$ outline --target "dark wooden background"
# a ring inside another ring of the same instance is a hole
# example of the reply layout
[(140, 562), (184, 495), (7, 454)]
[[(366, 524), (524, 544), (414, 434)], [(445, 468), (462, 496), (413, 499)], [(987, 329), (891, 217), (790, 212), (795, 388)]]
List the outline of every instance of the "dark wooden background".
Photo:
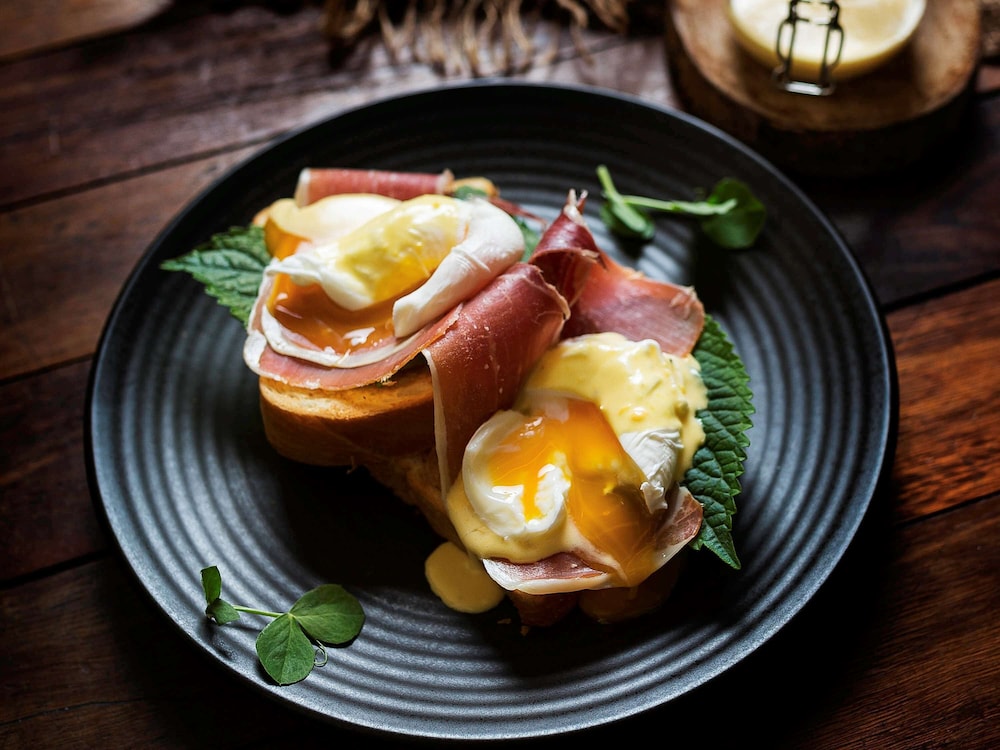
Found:
[[(330, 746), (360, 738), (314, 722), (247, 689), (194, 652), (130, 579), (96, 513), (87, 481), (83, 445), (83, 408), (88, 373), (101, 328), (127, 274), (159, 231), (185, 204), (225, 171), (287, 132), (369, 100), (459, 80), (426, 64), (392, 60), (374, 37), (336, 56), (319, 30), (322, 7), (314, 3), (125, 2), (115, 3), (10, 2), (0, 12), (0, 521), (0, 747), (183, 747)], [(986, 58), (961, 129), (904, 172), (857, 181), (793, 178), (839, 227), (869, 276), (886, 316), (897, 358), (900, 398), (898, 446), (893, 474), (843, 563), (803, 613), (753, 657), (673, 711), (624, 725), (651, 730), (651, 742), (782, 748), (987, 748), (1000, 746), (1000, 304), (1000, 74)], [(583, 50), (562, 25), (543, 25), (540, 38), (557, 43), (555, 57), (515, 76), (532, 80), (593, 84), (678, 107), (665, 62), (662, 28), (654, 12), (623, 35), (595, 28), (583, 33)], [(622, 728), (612, 727), (594, 737), (613, 742)]]

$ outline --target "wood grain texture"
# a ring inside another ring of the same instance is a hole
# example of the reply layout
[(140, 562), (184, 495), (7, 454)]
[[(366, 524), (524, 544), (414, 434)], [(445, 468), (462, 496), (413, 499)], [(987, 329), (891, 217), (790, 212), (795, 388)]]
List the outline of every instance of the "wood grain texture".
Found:
[(4, 540), (0, 547), (0, 583), (108, 549), (107, 542), (91, 503), (82, 448), (85, 393), (90, 361), (84, 360), (35, 376), (0, 385), (0, 498), (0, 529), (4, 530)]
[[(1000, 464), (989, 457), (1000, 455), (1000, 411), (997, 407), (1000, 385), (988, 374), (1000, 361), (1000, 314), (996, 314), (996, 301), (1000, 291), (999, 279), (954, 294), (900, 309), (888, 318), (896, 353), (900, 395), (900, 429), (893, 477), (901, 498), (896, 511), (902, 519), (920, 518), (969, 501), (1000, 495)], [(982, 310), (994, 311), (984, 316)]]
[(0, 340), (0, 380), (93, 354), (104, 323), (127, 277), (154, 238), (182, 208), (230, 167), (251, 155), (251, 150), (239, 150), (201, 161), (165, 169), (130, 180), (116, 182), (55, 201), (48, 201), (0, 214), (0, 286), (4, 291), (4, 303), (0, 313), (0, 325), (10, 333)]
[[(284, 17), (258, 4), (246, 4), (227, 15), (178, 10), (126, 36), (96, 41), (86, 48), (73, 47), (39, 59), (32, 58), (0, 67), (0, 160), (9, 167), (0, 173), (0, 205), (16, 204), (240, 147), (260, 144), (371, 100), (448, 83), (427, 66), (399, 67), (380, 46), (360, 45), (332, 67), (327, 43), (318, 30), (320, 9), (310, 6)], [(591, 31), (583, 37), (590, 54), (582, 58), (567, 32), (561, 34), (552, 63), (532, 69), (516, 78), (602, 86), (671, 104), (659, 35), (641, 37), (631, 44), (609, 32)]]

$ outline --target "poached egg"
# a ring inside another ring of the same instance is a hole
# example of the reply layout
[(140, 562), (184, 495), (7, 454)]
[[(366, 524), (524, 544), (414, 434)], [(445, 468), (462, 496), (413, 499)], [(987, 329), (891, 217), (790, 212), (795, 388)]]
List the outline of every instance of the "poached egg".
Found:
[[(288, 198), (274, 203), (263, 217), (265, 240), (274, 259), (265, 270), (265, 282), (272, 283), (270, 295), (263, 301), (262, 328), (267, 343), (277, 352), (328, 367), (356, 367), (380, 360), (398, 350), (403, 340), (471, 296), (523, 256), (525, 242), (519, 227), (507, 213), (483, 199), (461, 200), (441, 195), (426, 195), (405, 201), (369, 194), (333, 195), (301, 208)], [(380, 346), (385, 340), (396, 340), (396, 345)]]
[[(466, 550), (483, 560), (486, 570), (502, 587), (537, 594), (600, 588), (636, 586), (664, 565), (676, 550), (663, 543), (657, 532), (697, 448), (705, 436), (695, 412), (707, 405), (707, 394), (697, 361), (691, 356), (680, 358), (663, 353), (653, 340), (634, 342), (616, 333), (596, 333), (563, 340), (547, 352), (531, 372), (512, 410), (500, 411), (480, 427), (467, 446), (460, 476), (447, 494), (447, 510)], [(603, 576), (519, 583), (490, 565), (491, 558), (529, 564), (559, 553), (573, 553)]]

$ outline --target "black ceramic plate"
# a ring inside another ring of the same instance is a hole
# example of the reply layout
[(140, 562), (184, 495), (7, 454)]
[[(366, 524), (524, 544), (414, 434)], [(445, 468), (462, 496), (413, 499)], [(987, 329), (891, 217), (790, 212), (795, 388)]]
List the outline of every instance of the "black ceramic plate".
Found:
[[(286, 138), (228, 174), (192, 203), (155, 241), (128, 281), (108, 321), (93, 368), (88, 415), (89, 460), (97, 500), (128, 564), (166, 616), (235, 675), (314, 715), (392, 736), (480, 739), (539, 737), (601, 725), (663, 705), (729, 669), (780, 630), (816, 592), (845, 552), (891, 459), (895, 419), (895, 380), (890, 347), (872, 294), (850, 251), (810, 201), (770, 165), (733, 140), (692, 118), (624, 96), (578, 88), (486, 83), (421, 92), (353, 110)], [(185, 275), (158, 270), (161, 261), (181, 255), (219, 230), (248, 223), (259, 208), (292, 192), (301, 167), (330, 165), (488, 175), (509, 198), (554, 219), (570, 188), (590, 191), (587, 219), (605, 250), (654, 277), (695, 285), (708, 310), (729, 334), (749, 371), (757, 411), (734, 531), (743, 569), (731, 572), (706, 551), (695, 553), (669, 608), (626, 625), (601, 626), (577, 617), (553, 629), (521, 634), (505, 609), (476, 617), (449, 611), (428, 591), (422, 562), (438, 541), (415, 513), (360, 474), (298, 467), (275, 456), (263, 437), (254, 377), (241, 362), (242, 327)], [(368, 617), (362, 633), (350, 647), (331, 650), (329, 664), (293, 687), (273, 687), (257, 664), (253, 639), (264, 621), (217, 627), (206, 622), (198, 570), (218, 563), (228, 601), (287, 608), (300, 593), (324, 582), (342, 583), (358, 596)], [(723, 253), (705, 242), (691, 223), (670, 216), (659, 221), (656, 237), (642, 248), (620, 244), (607, 234), (596, 213), (601, 199), (594, 168), (607, 163), (622, 192), (683, 199), (729, 175), (749, 183), (769, 210), (769, 223), (754, 250)]]

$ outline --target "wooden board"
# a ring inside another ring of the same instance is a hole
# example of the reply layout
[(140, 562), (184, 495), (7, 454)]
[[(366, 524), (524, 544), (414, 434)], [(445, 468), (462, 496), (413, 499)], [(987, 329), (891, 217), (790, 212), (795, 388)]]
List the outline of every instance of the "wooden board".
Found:
[(822, 97), (791, 93), (778, 88), (772, 81), (770, 70), (753, 59), (739, 46), (727, 15), (728, 0), (668, 0), (666, 56), (677, 95), (686, 110), (734, 135), (782, 167), (809, 175), (855, 177), (882, 172), (910, 164), (959, 127), (979, 63), (981, 10), (979, 0), (935, 0), (931, 2), (912, 40), (899, 54), (883, 66), (860, 78), (838, 82), (832, 95)]

